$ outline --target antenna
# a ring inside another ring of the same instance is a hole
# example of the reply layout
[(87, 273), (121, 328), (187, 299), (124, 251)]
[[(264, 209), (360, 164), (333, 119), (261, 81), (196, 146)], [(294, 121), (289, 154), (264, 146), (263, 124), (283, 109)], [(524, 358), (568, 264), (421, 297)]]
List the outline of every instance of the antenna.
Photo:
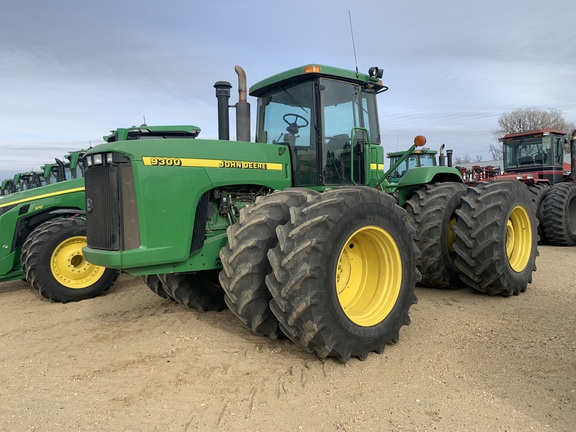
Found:
[(357, 78), (359, 76), (358, 65), (357, 61), (355, 44), (353, 30), (351, 15), (350, 9), (348, 12), (349, 18), (350, 27), (352, 40), (353, 48), (355, 63), (356, 74)]

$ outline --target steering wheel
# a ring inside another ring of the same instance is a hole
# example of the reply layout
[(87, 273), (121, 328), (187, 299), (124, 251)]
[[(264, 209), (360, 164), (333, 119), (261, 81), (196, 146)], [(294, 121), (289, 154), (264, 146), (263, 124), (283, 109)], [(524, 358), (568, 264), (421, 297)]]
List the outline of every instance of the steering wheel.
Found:
[[(309, 124), (308, 120), (302, 116), (297, 114), (292, 113), (288, 113), (283, 116), (283, 120), (289, 125), (286, 129), (288, 132), (295, 135), (301, 127), (302, 128), (308, 126)], [(290, 117), (294, 117), (293, 122), (290, 122), (287, 118)], [(305, 124), (297, 124), (298, 120), (302, 120)]]

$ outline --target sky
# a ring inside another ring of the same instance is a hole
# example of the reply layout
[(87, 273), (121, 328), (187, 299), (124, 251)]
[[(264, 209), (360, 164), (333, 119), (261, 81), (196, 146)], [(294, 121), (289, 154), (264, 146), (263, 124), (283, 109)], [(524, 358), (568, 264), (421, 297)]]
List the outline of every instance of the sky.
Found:
[[(489, 145), (498, 143), (493, 135), (499, 115), (517, 108), (530, 107), (560, 109), (567, 121), (576, 123), (576, 2), (564, 0), (484, 0), (480, 2), (461, 0), (316, 1), (230, 0), (211, 1), (187, 0), (138, 1), (128, 0), (3, 0), (0, 16), (0, 179), (12, 177), (14, 173), (36, 169), (71, 151), (95, 145), (112, 129), (146, 123), (150, 125), (191, 124), (201, 127), (201, 138), (217, 138), (217, 107), (213, 85), (217, 80), (229, 81), (233, 86), (230, 104), (237, 103), (237, 77), (233, 67), (240, 64), (246, 71), (249, 86), (271, 75), (312, 62), (366, 72), (373, 65), (384, 69), (383, 83), (390, 89), (378, 96), (380, 123), (384, 152), (406, 149), (418, 133), (426, 136), (431, 149), (444, 144), (457, 156), (467, 154), (490, 160)], [(253, 113), (257, 101), (250, 99)]]

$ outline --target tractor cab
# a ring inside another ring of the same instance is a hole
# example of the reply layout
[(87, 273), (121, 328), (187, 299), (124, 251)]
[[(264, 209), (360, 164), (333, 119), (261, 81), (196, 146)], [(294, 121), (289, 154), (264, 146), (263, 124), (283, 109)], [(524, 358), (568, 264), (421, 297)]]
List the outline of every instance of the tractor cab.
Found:
[(0, 195), (7, 195), (10, 193), (9, 184), (10, 179), (5, 179), (7, 180), (2, 180), (2, 186), (0, 189)]
[(43, 171), (36, 171), (32, 173), (33, 175), (33, 181), (34, 187), (39, 187), (47, 185), (47, 183), (46, 178)]
[(264, 80), (251, 87), (250, 95), (258, 97), (256, 141), (260, 143), (287, 145), (291, 156), (293, 182), (294, 186), (331, 186), (357, 184), (372, 184), (383, 171), (383, 154), (381, 146), (376, 99), (376, 94), (387, 89), (381, 82), (382, 71), (377, 68), (371, 68), (368, 75), (320, 65), (309, 65), (304, 67), (291, 70)]
[(6, 194), (9, 194), (18, 192), (18, 188), (14, 180), (15, 179), (8, 179), (6, 182)]
[(63, 173), (63, 164), (61, 161), (62, 169), (58, 163), (50, 164), (46, 164), (41, 166), (42, 173), (41, 177), (43, 178), (43, 185), (48, 184), (53, 184), (62, 181)]
[(15, 174), (12, 181), (13, 189), (13, 193), (22, 191), (21, 190), (21, 186), (22, 186), (20, 181), (21, 175), (22, 174), (18, 173), (16, 174)]
[(84, 156), (86, 152), (85, 150), (76, 151), (70, 152), (65, 156), (66, 161), (64, 164), (65, 174), (66, 180), (81, 178), (84, 176), (84, 171), (85, 163)]
[(27, 173), (20, 173), (18, 182), (19, 184), (19, 190), (22, 191), (30, 189), (36, 187), (36, 180), (34, 176), (34, 173), (30, 172), (25, 172)]
[(499, 140), (503, 143), (503, 157), (504, 175), (511, 174), (521, 175), (527, 177), (531, 176), (534, 179), (548, 180), (550, 183), (554, 184), (562, 181), (564, 177), (563, 172), (563, 151), (566, 133), (561, 131), (550, 129), (542, 129), (538, 130), (506, 135)]
[[(394, 169), (389, 178), (390, 182), (396, 183), (405, 175), (407, 171), (413, 168), (426, 167), (433, 167), (437, 166), (437, 151), (426, 148), (421, 148), (413, 151), (404, 161), (400, 163), (396, 169)], [(401, 151), (397, 152), (390, 152), (386, 154), (390, 161), (390, 166), (394, 166), (405, 154), (405, 151)]]

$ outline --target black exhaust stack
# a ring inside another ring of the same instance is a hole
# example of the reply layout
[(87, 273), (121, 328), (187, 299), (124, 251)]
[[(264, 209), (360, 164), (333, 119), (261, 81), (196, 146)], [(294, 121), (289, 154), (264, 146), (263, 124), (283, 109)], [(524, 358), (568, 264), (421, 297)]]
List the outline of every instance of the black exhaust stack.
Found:
[[(236, 140), (250, 142), (250, 105), (247, 101), (247, 97), (248, 91), (245, 71), (239, 66), (235, 66), (235, 70), (238, 76), (239, 96), (239, 102), (235, 105), (236, 111)], [(220, 140), (230, 140), (229, 125), (229, 108), (230, 90), (232, 86), (228, 81), (219, 81), (214, 84), (216, 91), (216, 95), (218, 102), (218, 127)]]
[(218, 134), (219, 140), (229, 140), (229, 111), (228, 113), (229, 106), (230, 90), (232, 86), (229, 82), (225, 81), (219, 81), (214, 84), (214, 88), (216, 89), (216, 95), (218, 103)]
[(452, 149), (448, 149), (447, 151), (446, 149), (447, 161), (447, 165), (448, 167), (452, 167), (453, 166), (452, 163), (453, 151)]

